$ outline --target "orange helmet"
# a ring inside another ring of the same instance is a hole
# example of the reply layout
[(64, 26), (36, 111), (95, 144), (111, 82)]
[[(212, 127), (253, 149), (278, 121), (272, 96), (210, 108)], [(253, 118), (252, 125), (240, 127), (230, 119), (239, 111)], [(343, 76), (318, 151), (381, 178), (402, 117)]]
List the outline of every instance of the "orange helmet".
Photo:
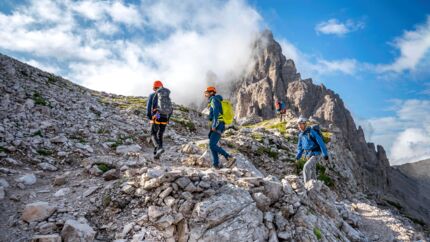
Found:
[(153, 85), (153, 88), (158, 88), (163, 87), (163, 85), (161, 81), (157, 80), (156, 80)]
[(211, 86), (207, 87), (207, 88), (205, 92), (215, 92), (216, 94), (216, 88), (212, 86)]

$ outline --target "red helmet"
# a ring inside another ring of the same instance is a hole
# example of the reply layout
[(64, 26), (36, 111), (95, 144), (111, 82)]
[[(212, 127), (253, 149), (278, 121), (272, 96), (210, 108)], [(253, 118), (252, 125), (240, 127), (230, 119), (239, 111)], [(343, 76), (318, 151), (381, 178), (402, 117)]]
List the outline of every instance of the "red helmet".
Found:
[(216, 88), (212, 86), (211, 86), (207, 87), (207, 88), (205, 92), (212, 92), (216, 93)]
[(163, 85), (161, 81), (157, 80), (156, 80), (153, 85), (153, 88), (158, 88), (163, 87)]

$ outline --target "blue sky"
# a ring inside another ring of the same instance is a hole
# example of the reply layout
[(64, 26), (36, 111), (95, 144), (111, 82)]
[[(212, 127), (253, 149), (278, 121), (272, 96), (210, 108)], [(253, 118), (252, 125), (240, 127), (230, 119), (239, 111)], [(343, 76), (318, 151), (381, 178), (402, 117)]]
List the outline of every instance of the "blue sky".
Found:
[(202, 99), (201, 92), (209, 80), (227, 84), (236, 78), (247, 67), (251, 55), (250, 46), (257, 33), (265, 28), (269, 28), (280, 43), (286, 56), (293, 59), (303, 78), (311, 78), (317, 83), (321, 83), (339, 93), (352, 113), (357, 123), (363, 126), (368, 140), (383, 145), (387, 149), (392, 164), (415, 161), (430, 157), (430, 18), (430, 2), (421, 0), (411, 1), (351, 1), (225, 0), (219, 1), (189, 0), (178, 1), (172, 0), (155, 1), (147, 0), (124, 1), (68, 0), (5, 0), (0, 2), (0, 52), (14, 57), (45, 70), (64, 76), (77, 83), (93, 89), (129, 95), (147, 95), (150, 91), (150, 83), (155, 79), (163, 79), (174, 92), (177, 102), (186, 103)]
[[(391, 63), (400, 53), (390, 44), (397, 37), (402, 35), (405, 30), (412, 30), (416, 25), (427, 21), (427, 16), (430, 12), (430, 3), (423, 1), (311, 1), (286, 1), (272, 0), (270, 1), (256, 1), (252, 2), (260, 11), (267, 23), (277, 37), (287, 39), (303, 52), (330, 60), (343, 59), (354, 59), (360, 62), (377, 64), (378, 63)], [(363, 119), (379, 117), (392, 114), (391, 106), (390, 99), (408, 99), (413, 98), (428, 99), (429, 95), (419, 94), (423, 90), (428, 89), (427, 85), (430, 81), (429, 76), (405, 76), (401, 75), (388, 78), (369, 72), (358, 72), (351, 75), (344, 75), (340, 73), (314, 78), (316, 82), (321, 82), (339, 93), (356, 116)], [(340, 36), (333, 34), (322, 34), (315, 31), (315, 26), (319, 23), (329, 19), (336, 19), (343, 23), (349, 20), (363, 23), (364, 28)]]

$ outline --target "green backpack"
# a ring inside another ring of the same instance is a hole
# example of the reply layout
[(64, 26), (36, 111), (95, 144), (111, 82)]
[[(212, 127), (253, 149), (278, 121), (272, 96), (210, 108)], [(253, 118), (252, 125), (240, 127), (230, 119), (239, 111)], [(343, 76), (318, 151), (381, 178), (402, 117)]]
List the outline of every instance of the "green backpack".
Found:
[(226, 125), (229, 125), (233, 123), (234, 119), (234, 112), (233, 107), (230, 101), (228, 100), (224, 100), (222, 101), (221, 102), (222, 106), (222, 110), (223, 114), (222, 115), (222, 119)]

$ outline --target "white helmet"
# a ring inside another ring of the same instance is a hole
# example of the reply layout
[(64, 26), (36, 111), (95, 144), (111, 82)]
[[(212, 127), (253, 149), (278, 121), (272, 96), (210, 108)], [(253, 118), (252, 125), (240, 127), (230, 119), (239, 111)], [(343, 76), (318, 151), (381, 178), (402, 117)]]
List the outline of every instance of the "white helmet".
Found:
[(297, 121), (298, 124), (302, 123), (306, 123), (308, 120), (304, 117), (302, 116), (301, 115)]

